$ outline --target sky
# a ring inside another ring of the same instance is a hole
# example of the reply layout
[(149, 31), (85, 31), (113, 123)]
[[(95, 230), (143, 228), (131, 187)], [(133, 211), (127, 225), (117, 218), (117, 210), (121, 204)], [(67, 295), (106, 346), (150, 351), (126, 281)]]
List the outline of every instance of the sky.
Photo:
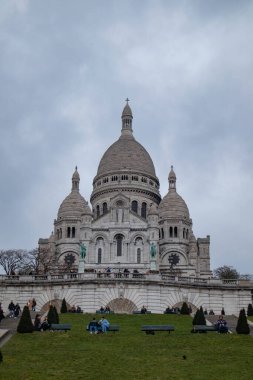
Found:
[(228, 264), (243, 274), (253, 273), (252, 229), (253, 199), (253, 130), (252, 126), (253, 114), (253, 1), (141, 0), (0, 0), (0, 173), (1, 177), (0, 196), (0, 249), (31, 249), (36, 247), (39, 238), (49, 238), (60, 205), (71, 189), (71, 178), (76, 164), (81, 178), (80, 193), (89, 201), (93, 182), (102, 154), (120, 136), (122, 111), (128, 96), (133, 114), (134, 137), (146, 148), (153, 160), (160, 183), (161, 197), (165, 196), (168, 190), (168, 173), (172, 164), (177, 176), (177, 191), (187, 203), (193, 223), (195, 237), (211, 236), (211, 269)]

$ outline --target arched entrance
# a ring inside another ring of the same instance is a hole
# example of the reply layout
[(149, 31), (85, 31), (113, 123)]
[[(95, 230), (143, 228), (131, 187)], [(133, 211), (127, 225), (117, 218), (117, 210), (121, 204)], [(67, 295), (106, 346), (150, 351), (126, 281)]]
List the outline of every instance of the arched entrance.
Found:
[(116, 313), (127, 313), (129, 314), (133, 312), (133, 310), (137, 310), (138, 309), (137, 307), (131, 300), (122, 298), (118, 298), (109, 302), (107, 306), (109, 306), (111, 310), (115, 312)]
[[(49, 311), (50, 305), (52, 305), (56, 307), (58, 313), (60, 313), (61, 306), (62, 304), (62, 300), (58, 299), (53, 299), (55, 300), (51, 300), (45, 304), (43, 306), (40, 311), (41, 313), (42, 314), (47, 313)], [(71, 305), (66, 302), (67, 306), (67, 310), (70, 310), (71, 306)]]
[[(190, 302), (186, 302), (189, 308), (190, 306), (192, 310), (192, 313), (195, 313), (197, 309), (197, 307), (193, 304)], [(182, 301), (180, 302), (179, 302), (173, 305), (172, 307), (173, 309), (175, 308), (179, 308), (180, 310), (183, 304), (183, 301)]]

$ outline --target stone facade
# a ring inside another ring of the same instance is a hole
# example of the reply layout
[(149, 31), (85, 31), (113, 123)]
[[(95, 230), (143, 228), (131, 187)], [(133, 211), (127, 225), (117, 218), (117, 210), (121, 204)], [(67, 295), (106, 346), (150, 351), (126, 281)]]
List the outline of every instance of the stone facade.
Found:
[(80, 258), (80, 246), (85, 247), (85, 253), (84, 266), (86, 270), (103, 272), (109, 267), (114, 271), (122, 271), (127, 268), (130, 272), (137, 271), (144, 273), (148, 271), (159, 271), (163, 273), (171, 273), (198, 278), (207, 278), (211, 277), (209, 251), (210, 237), (196, 239), (192, 230), (192, 222), (187, 205), (180, 195), (176, 192), (176, 175), (172, 166), (169, 175), (169, 191), (162, 200), (159, 191), (159, 183), (151, 157), (142, 145), (134, 139), (132, 127), (132, 112), (127, 102), (122, 114), (122, 126), (120, 138), (110, 146), (104, 154), (100, 162), (97, 173), (93, 181), (93, 191), (90, 198), (92, 210), (79, 191), (80, 176), (76, 168), (72, 178), (72, 188), (70, 193), (61, 204), (54, 225), (54, 231), (49, 239), (39, 239), (40, 253), (49, 252), (52, 257), (51, 271), (55, 273), (62, 271), (77, 272)]

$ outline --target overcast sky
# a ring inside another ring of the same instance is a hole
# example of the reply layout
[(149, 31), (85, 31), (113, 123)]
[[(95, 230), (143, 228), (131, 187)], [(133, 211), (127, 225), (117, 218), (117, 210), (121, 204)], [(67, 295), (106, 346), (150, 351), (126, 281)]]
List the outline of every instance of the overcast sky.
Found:
[(168, 171), (173, 163), (177, 178), (177, 190), (188, 205), (196, 238), (211, 235), (211, 268), (227, 264), (233, 266), (242, 273), (253, 273), (253, 251), (252, 247), (253, 183), (253, 127), (253, 1), (239, 0), (222, 1), (118, 0), (0, 0), (0, 172), (1, 176), (0, 197), (0, 248), (35, 248), (39, 237), (49, 237), (60, 205), (71, 189), (71, 178), (76, 164), (81, 177), (80, 192), (88, 201), (92, 190), (92, 181), (103, 153), (120, 135), (122, 109), (128, 96), (133, 113), (134, 136), (151, 154), (161, 185), (161, 196), (166, 195), (168, 188)]

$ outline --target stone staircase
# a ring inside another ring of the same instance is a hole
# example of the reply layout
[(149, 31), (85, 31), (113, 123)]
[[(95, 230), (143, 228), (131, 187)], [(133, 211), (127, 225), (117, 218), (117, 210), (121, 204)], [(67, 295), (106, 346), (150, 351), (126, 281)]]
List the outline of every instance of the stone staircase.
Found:
[[(236, 329), (238, 318), (234, 315), (225, 315), (224, 318), (226, 320), (229, 331), (233, 332), (231, 333), (236, 333)], [(215, 324), (219, 317), (218, 315), (209, 315), (205, 316), (207, 321), (208, 321), (212, 324)], [(253, 326), (249, 324), (250, 328), (250, 335), (253, 336)]]
[[(20, 319), (21, 313), (20, 316), (16, 318), (9, 318), (8, 316), (3, 319), (2, 320), (0, 323), (0, 347), (2, 347), (17, 331), (17, 327)], [(31, 311), (30, 312), (32, 320), (33, 321), (37, 312)]]

